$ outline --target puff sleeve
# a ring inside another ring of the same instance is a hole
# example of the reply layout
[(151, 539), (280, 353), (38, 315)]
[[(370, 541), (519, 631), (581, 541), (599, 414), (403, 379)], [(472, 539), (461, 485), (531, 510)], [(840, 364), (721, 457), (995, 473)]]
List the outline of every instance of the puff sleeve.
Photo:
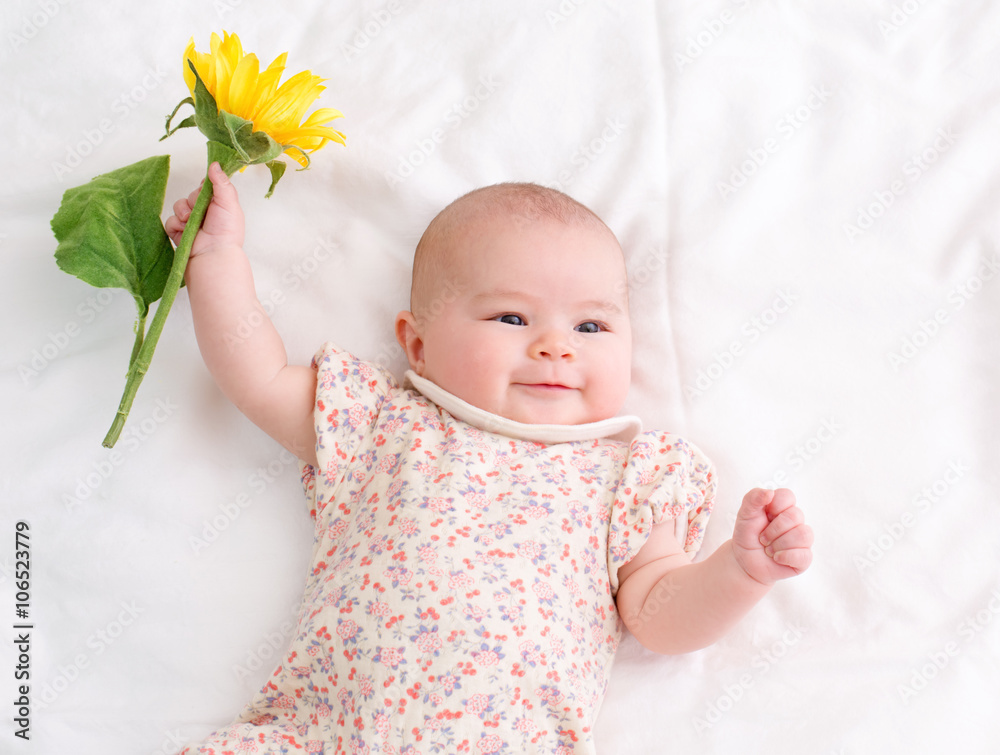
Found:
[(317, 466), (302, 464), (302, 479), (312, 516), (319, 519), (326, 505), (334, 496), (350, 467), (350, 463), (374, 429), (382, 404), (398, 387), (392, 375), (375, 365), (361, 360), (327, 341), (313, 358), (311, 367), (317, 372), (317, 387), (313, 413), (317, 440), (316, 448)]
[(647, 432), (636, 437), (630, 444), (623, 477), (613, 501), (608, 537), (608, 568), (613, 596), (618, 590), (617, 570), (635, 557), (648, 538), (653, 525), (673, 520), (676, 534), (685, 552), (694, 555), (701, 546), (706, 525), (714, 503), (715, 479), (711, 462), (699, 449), (678, 436), (663, 432)]

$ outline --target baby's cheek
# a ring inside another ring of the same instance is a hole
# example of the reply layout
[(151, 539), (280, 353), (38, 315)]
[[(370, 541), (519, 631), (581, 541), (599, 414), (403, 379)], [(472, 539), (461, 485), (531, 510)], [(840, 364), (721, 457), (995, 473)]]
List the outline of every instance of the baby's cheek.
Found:
[(630, 365), (625, 354), (620, 354), (608, 358), (613, 361), (605, 362), (603, 372), (595, 382), (598, 391), (594, 403), (605, 418), (616, 415), (621, 409), (627, 397), (630, 385), (631, 374)]

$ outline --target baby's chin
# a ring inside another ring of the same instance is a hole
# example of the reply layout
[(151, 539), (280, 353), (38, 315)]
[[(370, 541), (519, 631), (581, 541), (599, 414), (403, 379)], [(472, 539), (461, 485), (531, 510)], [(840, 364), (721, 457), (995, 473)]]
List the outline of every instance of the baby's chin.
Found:
[(528, 405), (520, 404), (504, 407), (499, 411), (492, 412), (510, 420), (524, 424), (567, 425), (581, 425), (608, 419), (616, 415), (602, 413), (589, 410), (584, 407), (575, 407), (560, 405), (556, 403), (533, 402)]

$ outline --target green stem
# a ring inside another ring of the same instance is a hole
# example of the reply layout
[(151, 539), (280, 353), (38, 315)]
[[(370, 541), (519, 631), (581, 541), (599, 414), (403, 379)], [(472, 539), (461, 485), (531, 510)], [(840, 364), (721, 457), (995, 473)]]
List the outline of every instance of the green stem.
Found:
[(182, 282), (194, 239), (200, 229), (213, 195), (212, 182), (206, 177), (175, 252), (171, 269), (153, 319), (144, 338), (140, 330), (136, 341), (142, 340), (137, 355), (133, 353), (122, 398), (112, 425), (102, 443), (104, 447), (111, 448), (115, 445), (123, 428), (140, 384), (149, 367), (154, 351), (168, 314)]
[(140, 351), (144, 338), (145, 331), (146, 315), (142, 315), (138, 320), (135, 327), (136, 335), (129, 361), (130, 368), (137, 357)]

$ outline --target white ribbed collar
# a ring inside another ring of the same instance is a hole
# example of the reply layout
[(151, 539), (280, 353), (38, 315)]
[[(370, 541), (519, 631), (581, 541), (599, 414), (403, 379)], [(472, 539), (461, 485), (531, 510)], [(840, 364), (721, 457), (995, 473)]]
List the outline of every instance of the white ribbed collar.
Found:
[(606, 438), (628, 442), (641, 431), (641, 422), (638, 417), (630, 415), (618, 416), (596, 422), (575, 425), (537, 424), (522, 423), (490, 413), (467, 402), (448, 392), (436, 384), (408, 369), (404, 376), (403, 385), (411, 387), (458, 419), (482, 430), (503, 435), (517, 439), (549, 444)]

